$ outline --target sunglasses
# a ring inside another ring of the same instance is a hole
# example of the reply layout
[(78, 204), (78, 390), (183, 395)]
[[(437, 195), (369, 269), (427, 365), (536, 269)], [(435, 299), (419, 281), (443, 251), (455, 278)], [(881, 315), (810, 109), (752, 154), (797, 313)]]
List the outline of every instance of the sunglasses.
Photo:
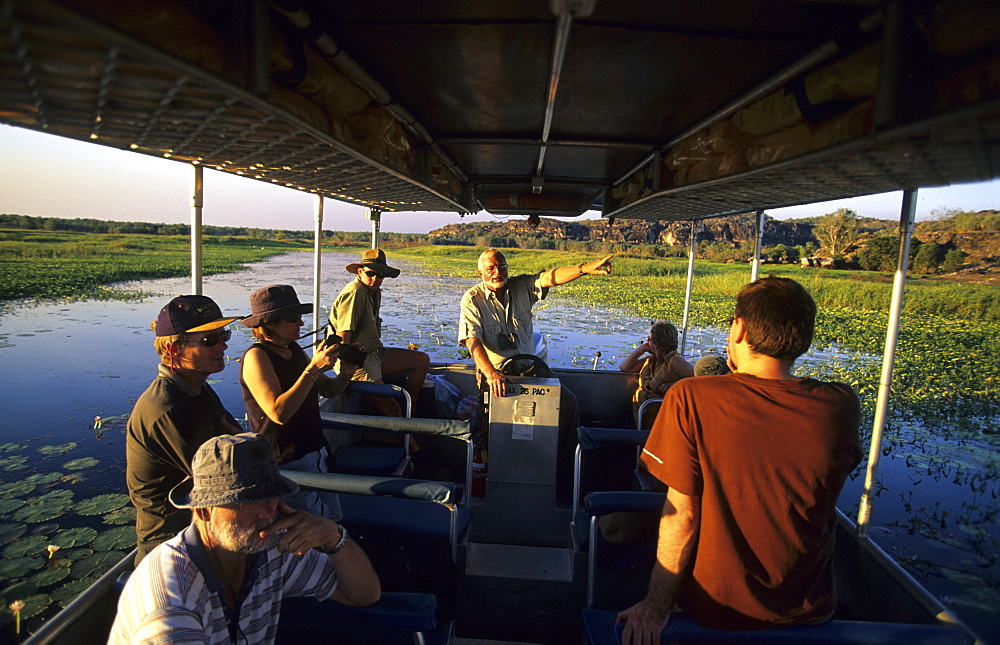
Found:
[(365, 270), (364, 272), (366, 276), (370, 277), (368, 278), (373, 278), (378, 276), (378, 273), (374, 271), (370, 270)]
[(287, 317), (282, 320), (286, 321), (286, 322), (294, 324), (303, 322), (303, 320), (301, 315), (296, 315), (298, 316), (291, 317)]
[(191, 338), (187, 337), (180, 339), (181, 341), (199, 343), (206, 347), (215, 347), (220, 341), (225, 342), (229, 341), (232, 335), (232, 331), (228, 329), (208, 335), (201, 338)]

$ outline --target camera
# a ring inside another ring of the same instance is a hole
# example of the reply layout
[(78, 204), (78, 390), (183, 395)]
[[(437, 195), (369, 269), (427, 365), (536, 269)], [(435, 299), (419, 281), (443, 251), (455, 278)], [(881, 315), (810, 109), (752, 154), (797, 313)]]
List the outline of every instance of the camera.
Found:
[(498, 351), (507, 351), (516, 350), (518, 346), (516, 334), (511, 333), (499, 333), (497, 339), (497, 347)]
[(344, 362), (352, 364), (361, 367), (364, 363), (368, 353), (354, 345), (342, 344), (338, 350), (339, 358)]

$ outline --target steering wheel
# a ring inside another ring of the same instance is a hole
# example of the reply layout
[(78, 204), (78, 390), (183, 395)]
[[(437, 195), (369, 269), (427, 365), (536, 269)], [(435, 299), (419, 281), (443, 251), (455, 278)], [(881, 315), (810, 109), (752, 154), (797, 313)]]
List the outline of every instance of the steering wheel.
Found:
[[(552, 373), (549, 367), (542, 359), (537, 356), (529, 354), (517, 354), (507, 358), (499, 365), (498, 370), (505, 375), (550, 378)], [(517, 363), (521, 361), (531, 361), (530, 365), (524, 368), (519, 368)]]

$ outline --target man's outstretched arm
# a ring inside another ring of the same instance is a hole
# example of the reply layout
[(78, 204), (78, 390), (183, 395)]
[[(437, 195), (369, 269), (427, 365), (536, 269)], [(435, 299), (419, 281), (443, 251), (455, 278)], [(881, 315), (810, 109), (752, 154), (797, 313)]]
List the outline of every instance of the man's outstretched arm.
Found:
[(625, 622), (622, 638), (623, 645), (659, 645), (660, 634), (668, 622), (678, 588), (693, 553), (697, 538), (700, 521), (700, 497), (683, 495), (672, 488), (667, 493), (659, 526), (657, 549), (657, 561), (653, 568), (646, 597), (634, 606), (618, 614), (617, 622)]
[(562, 267), (543, 272), (541, 276), (541, 287), (545, 288), (565, 284), (585, 275), (610, 275), (612, 254), (595, 261)]

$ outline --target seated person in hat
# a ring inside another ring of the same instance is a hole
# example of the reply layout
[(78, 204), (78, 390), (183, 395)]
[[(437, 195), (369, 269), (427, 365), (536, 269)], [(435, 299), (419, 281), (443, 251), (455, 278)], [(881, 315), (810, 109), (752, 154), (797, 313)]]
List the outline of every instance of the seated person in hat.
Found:
[(655, 410), (651, 415), (648, 409), (641, 424), (638, 415), (640, 406), (649, 399), (662, 398), (670, 387), (680, 379), (694, 376), (694, 367), (678, 353), (678, 332), (675, 326), (667, 321), (660, 320), (652, 325), (647, 340), (641, 344), (618, 365), (621, 371), (638, 374), (638, 387), (633, 396), (633, 410), (637, 426), (649, 430), (655, 417)]
[(331, 599), (342, 604), (361, 606), (377, 602), (381, 594), (380, 582), (363, 550), (334, 521), (290, 508), (281, 499), (299, 490), (297, 484), (281, 475), (266, 440), (257, 435), (248, 433), (211, 438), (197, 450), (191, 465), (192, 476), (170, 490), (169, 499), (178, 508), (193, 509), (193, 522), (182, 532), (154, 550), (131, 575), (121, 595), (109, 643), (193, 641), (219, 643), (273, 643), (278, 632), (280, 614), (291, 598)]
[[(329, 455), (319, 411), (319, 395), (333, 397), (343, 392), (357, 366), (341, 360), (341, 372), (333, 378), (323, 373), (332, 368), (339, 355), (340, 344), (318, 347), (311, 358), (297, 343), (303, 323), (302, 316), (313, 312), (313, 305), (300, 303), (294, 288), (288, 285), (272, 285), (255, 291), (250, 297), (252, 314), (241, 322), (250, 329), (257, 341), (244, 352), (240, 381), (251, 430), (264, 436), (274, 451), (277, 462), (283, 469), (312, 472), (328, 472), (326, 463)], [(342, 517), (338, 494), (301, 491), (285, 499), (289, 506), (338, 521)]]
[[(368, 354), (366, 361), (354, 374), (354, 380), (384, 382), (382, 377), (410, 370), (405, 387), (412, 401), (416, 402), (429, 368), (429, 357), (425, 352), (384, 346), (381, 339), (381, 285), (386, 277), (397, 278), (401, 270), (387, 266), (385, 253), (380, 248), (363, 251), (361, 261), (347, 265), (346, 270), (356, 276), (340, 293), (332, 306), (330, 324), (345, 343), (355, 343)], [(373, 401), (386, 416), (403, 416), (396, 402), (385, 397), (376, 397)]]
[(154, 346), (161, 359), (156, 378), (136, 402), (127, 424), (126, 447), (126, 476), (130, 497), (136, 509), (137, 563), (159, 544), (172, 537), (190, 523), (190, 511), (175, 508), (167, 502), (167, 492), (189, 474), (191, 460), (199, 446), (210, 437), (242, 431), (237, 421), (224, 408), (219, 398), (207, 381), (209, 376), (225, 369), (227, 342), (232, 334), (225, 326), (243, 316), (224, 317), (218, 305), (210, 298), (200, 295), (187, 295), (175, 298), (162, 308), (156, 321), (150, 324), (156, 335)]

